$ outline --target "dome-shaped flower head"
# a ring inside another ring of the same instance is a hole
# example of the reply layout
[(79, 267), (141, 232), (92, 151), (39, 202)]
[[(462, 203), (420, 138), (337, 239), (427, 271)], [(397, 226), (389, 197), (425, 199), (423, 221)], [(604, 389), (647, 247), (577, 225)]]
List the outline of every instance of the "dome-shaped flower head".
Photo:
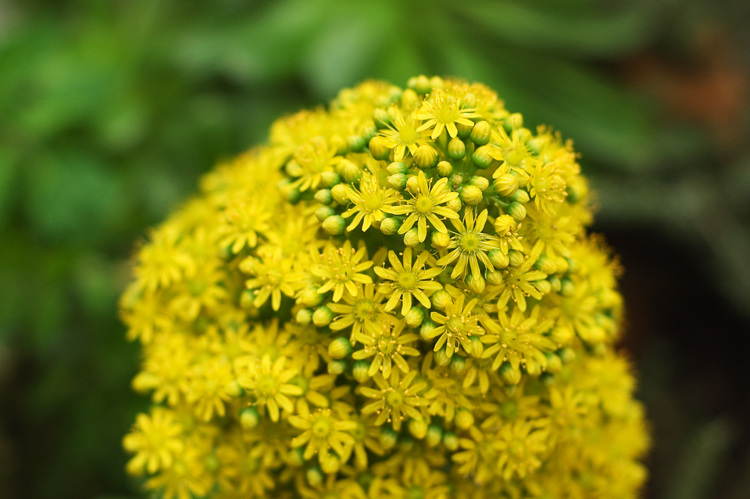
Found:
[(402, 89), (380, 81), (343, 90), (327, 109), (304, 111), (273, 123), (269, 145), (257, 147), (208, 173), (197, 196), (152, 232), (135, 257), (135, 278), (120, 302), (130, 339), (141, 341), (143, 362), (132, 386), (151, 396), (153, 408), (139, 416), (123, 444), (132, 457), (126, 469), (158, 497), (185, 499), (192, 497), (414, 498), (581, 497), (635, 498), (646, 474), (639, 461), (649, 445), (641, 405), (632, 398), (634, 382), (626, 360), (612, 346), (621, 333), (622, 300), (617, 290), (617, 267), (601, 238), (587, 235), (592, 205), (573, 144), (543, 127), (531, 130), (485, 85), (419, 76)]

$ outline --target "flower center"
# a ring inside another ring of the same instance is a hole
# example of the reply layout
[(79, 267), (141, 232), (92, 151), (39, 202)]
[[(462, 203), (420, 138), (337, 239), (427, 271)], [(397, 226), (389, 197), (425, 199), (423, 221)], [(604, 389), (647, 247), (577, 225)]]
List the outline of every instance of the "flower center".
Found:
[(311, 430), (314, 435), (319, 438), (324, 438), (330, 434), (332, 427), (330, 420), (327, 418), (319, 418), (312, 424)]
[(415, 207), (416, 211), (422, 214), (426, 214), (432, 211), (434, 204), (433, 200), (429, 196), (425, 195), (420, 195), (415, 202)]
[(358, 301), (355, 306), (354, 310), (354, 314), (357, 319), (361, 322), (374, 319), (376, 313), (376, 309), (374, 304), (372, 301), (363, 299)]
[(416, 141), (418, 137), (416, 130), (414, 127), (407, 126), (399, 130), (399, 138), (402, 144), (410, 144)]
[(377, 347), (379, 351), (385, 355), (389, 356), (394, 353), (397, 347), (397, 342), (394, 338), (390, 337), (381, 336), (378, 340), (378, 345)]
[(403, 273), (399, 275), (398, 282), (399, 286), (403, 289), (412, 289), (415, 285), (417, 281), (415, 273), (410, 272), (408, 273)]
[(377, 192), (370, 193), (365, 196), (365, 207), (370, 211), (374, 211), (378, 209), (382, 206), (382, 195), (379, 191)]
[(479, 250), (480, 243), (480, 239), (479, 234), (473, 231), (469, 231), (461, 234), (459, 243), (462, 251), (468, 253), (473, 253)]
[(463, 321), (458, 317), (453, 317), (448, 320), (446, 326), (448, 330), (455, 334), (457, 334), (464, 330), (464, 326)]
[(394, 407), (399, 406), (403, 403), (403, 393), (395, 391), (390, 391), (385, 398), (387, 404)]

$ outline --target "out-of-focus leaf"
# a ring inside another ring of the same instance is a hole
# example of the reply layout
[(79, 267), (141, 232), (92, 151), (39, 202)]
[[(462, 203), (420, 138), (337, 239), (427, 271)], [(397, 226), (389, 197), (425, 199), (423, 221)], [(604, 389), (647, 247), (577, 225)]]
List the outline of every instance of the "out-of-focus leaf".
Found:
[(497, 38), (519, 46), (563, 54), (567, 56), (590, 57), (616, 56), (640, 48), (654, 35), (654, 25), (659, 19), (654, 15), (660, 2), (632, 2), (625, 7), (605, 9), (600, 5), (566, 5), (562, 3), (544, 2), (491, 1), (484, 0), (452, 4), (457, 16), (465, 16), (486, 31), (491, 31)]

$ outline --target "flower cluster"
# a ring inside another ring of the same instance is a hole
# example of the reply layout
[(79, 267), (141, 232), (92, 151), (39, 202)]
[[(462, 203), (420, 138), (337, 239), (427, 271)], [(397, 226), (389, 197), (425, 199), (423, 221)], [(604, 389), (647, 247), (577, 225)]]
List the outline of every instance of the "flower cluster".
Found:
[(641, 405), (631, 397), (634, 383), (628, 363), (613, 350), (621, 325), (622, 303), (615, 284), (618, 268), (601, 239), (585, 233), (591, 219), (590, 200), (572, 145), (547, 128), (525, 129), (521, 115), (509, 113), (494, 93), (484, 85), (420, 76), (409, 81), (406, 90), (377, 81), (342, 91), (327, 110), (304, 111), (274, 123), (269, 143), (218, 167), (202, 179), (201, 193), (156, 229), (136, 255), (134, 280), (121, 300), (129, 337), (143, 344), (143, 362), (133, 388), (152, 394), (153, 408), (139, 417), (123, 444), (132, 455), (127, 471), (145, 478), (145, 486), (169, 499), (199, 497), (408, 498), (635, 497), (646, 473), (639, 460), (649, 445)]

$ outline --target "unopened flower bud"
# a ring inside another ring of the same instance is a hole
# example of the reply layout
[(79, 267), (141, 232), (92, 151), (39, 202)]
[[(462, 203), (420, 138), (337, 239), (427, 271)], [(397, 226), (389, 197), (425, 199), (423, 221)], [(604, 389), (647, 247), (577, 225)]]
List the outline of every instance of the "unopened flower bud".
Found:
[(362, 174), (362, 170), (353, 162), (346, 159), (341, 159), (337, 165), (337, 171), (343, 180), (347, 183), (351, 183), (356, 181), (360, 178)]
[(346, 185), (340, 183), (335, 185), (331, 188), (331, 192), (333, 200), (337, 203), (341, 205), (347, 204), (349, 201), (348, 193), (348, 189)]
[(375, 159), (379, 160), (383, 160), (387, 159), (390, 153), (390, 149), (387, 147), (385, 138), (381, 136), (377, 135), (370, 139), (369, 143), (369, 147), (370, 153)]
[(296, 322), (302, 325), (307, 325), (312, 323), (312, 318), (313, 312), (307, 308), (303, 308), (298, 311), (295, 317)]
[(457, 428), (465, 430), (469, 428), (473, 425), (475, 420), (472, 412), (464, 407), (460, 407), (456, 412), (454, 421)]
[(406, 247), (415, 247), (420, 244), (417, 228), (412, 228), (404, 234), (404, 238), (403, 240)]
[(468, 185), (462, 189), (461, 194), (461, 198), (466, 204), (470, 206), (474, 206), (480, 203), (483, 199), (483, 194), (481, 190), (477, 187), (472, 185)]
[(336, 235), (344, 233), (345, 228), (346, 224), (345, 220), (339, 215), (333, 215), (335, 216), (330, 216), (323, 221), (322, 226), (325, 231), (332, 235)]
[(436, 291), (431, 295), (430, 299), (433, 307), (439, 310), (443, 310), (446, 306), (446, 305), (452, 301), (452, 298), (448, 292), (444, 288)]
[(395, 190), (399, 191), (403, 191), (407, 184), (407, 178), (405, 174), (401, 173), (397, 173), (387, 177), (387, 182), (390, 187)]
[(453, 432), (444, 432), (442, 439), (443, 445), (450, 451), (455, 451), (459, 446), (459, 439), (457, 434)]
[(335, 360), (335, 359), (328, 362), (327, 366), (327, 370), (328, 374), (336, 375), (337, 376), (345, 372), (346, 368), (346, 360)]
[(515, 368), (508, 362), (504, 362), (499, 369), (499, 373), (502, 380), (508, 385), (516, 385), (520, 382), (522, 374), (519, 368)]
[(453, 137), (449, 142), (447, 148), (447, 156), (451, 159), (455, 160), (459, 160), (463, 159), (466, 153), (466, 146), (464, 142), (458, 137)]
[(420, 326), (424, 320), (425, 316), (424, 311), (420, 308), (415, 306), (410, 309), (404, 317), (405, 322), (409, 327), (416, 328)]
[(530, 197), (527, 191), (523, 189), (517, 189), (511, 198), (513, 200), (524, 204), (529, 202), (530, 198)]
[(470, 290), (476, 294), (480, 294), (484, 292), (486, 284), (485, 279), (479, 274), (468, 274), (465, 279), (465, 282)]
[(383, 448), (388, 449), (393, 448), (396, 444), (398, 440), (398, 433), (391, 428), (383, 426), (380, 433), (379, 438), (379, 442)]
[(334, 359), (342, 359), (346, 357), (350, 354), (352, 350), (352, 346), (350, 342), (347, 338), (342, 336), (335, 339), (329, 344), (328, 350), (328, 354)]
[(486, 177), (480, 176), (474, 176), (469, 180), (470, 184), (477, 187), (482, 191), (484, 192), (489, 186), (489, 181)]
[(418, 147), (414, 154), (414, 165), (421, 169), (428, 169), (437, 165), (438, 159), (437, 151), (433, 147), (423, 144)]
[(420, 440), (425, 438), (427, 434), (428, 429), (428, 425), (426, 421), (422, 419), (410, 419), (408, 426), (409, 433), (415, 438)]
[(429, 446), (434, 447), (438, 445), (442, 441), (443, 432), (441, 427), (435, 424), (432, 424), (428, 426), (426, 437), (426, 441)]
[(521, 221), (525, 218), (527, 214), (526, 209), (524, 205), (518, 202), (512, 202), (507, 209), (507, 213), (511, 216), (517, 221)]
[(323, 222), (325, 220), (329, 217), (335, 215), (335, 210), (328, 206), (321, 206), (314, 212), (319, 221)]
[(318, 202), (325, 205), (330, 205), (333, 199), (330, 189), (320, 189), (314, 194), (314, 199)]
[(347, 137), (347, 144), (350, 151), (357, 153), (364, 152), (366, 146), (366, 142), (364, 137), (357, 135), (351, 135)]
[(488, 254), (489, 259), (495, 268), (502, 269), (508, 267), (510, 262), (508, 254), (504, 253), (499, 249), (492, 249)]
[(461, 373), (464, 369), (466, 365), (466, 360), (463, 356), (459, 355), (454, 355), (451, 359), (450, 365), (450, 369), (455, 373)]
[(399, 220), (395, 218), (391, 217), (385, 217), (381, 222), (379, 227), (382, 233), (386, 235), (392, 235), (396, 233), (401, 224)]
[(365, 382), (370, 378), (369, 373), (370, 363), (365, 360), (358, 360), (354, 362), (352, 369), (352, 375), (354, 379), (361, 383)]
[(317, 308), (313, 314), (312, 320), (314, 325), (318, 327), (324, 327), (328, 325), (333, 319), (333, 313), (326, 305), (321, 307)]
[(526, 259), (526, 257), (523, 252), (517, 250), (511, 249), (508, 253), (509, 261), (509, 265), (515, 268), (519, 267), (523, 264)]
[(259, 424), (260, 420), (260, 415), (255, 407), (246, 407), (240, 411), (239, 419), (241, 425), (243, 429), (248, 430), (255, 428)]
[(515, 176), (509, 173), (503, 173), (496, 177), (493, 181), (493, 185), (497, 193), (502, 196), (506, 197), (510, 197), (514, 195), (518, 189), (518, 182)]
[(473, 152), (471, 157), (474, 164), (480, 168), (487, 168), (491, 165), (494, 160), (490, 153), (491, 151), (491, 145), (485, 145), (480, 147), (479, 147)]
[(453, 167), (450, 162), (446, 161), (440, 161), (437, 165), (437, 173), (442, 177), (447, 177), (453, 173)]
[(448, 233), (439, 232), (434, 230), (431, 235), (431, 242), (432, 246), (436, 249), (445, 249), (450, 243), (450, 237)]
[(491, 133), (491, 129), (490, 124), (486, 121), (480, 121), (475, 123), (470, 133), (470, 139), (478, 146), (482, 146), (488, 143), (490, 139)]

